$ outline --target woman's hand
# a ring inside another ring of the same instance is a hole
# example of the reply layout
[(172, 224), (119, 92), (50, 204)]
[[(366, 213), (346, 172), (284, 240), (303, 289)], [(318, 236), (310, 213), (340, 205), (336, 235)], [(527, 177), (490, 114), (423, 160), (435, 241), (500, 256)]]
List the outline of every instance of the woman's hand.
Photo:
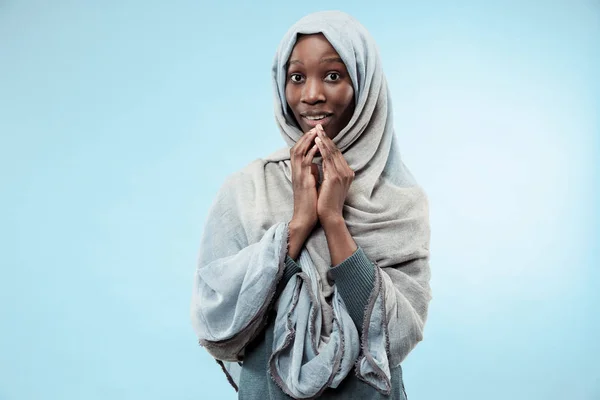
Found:
[(321, 125), (316, 125), (317, 135), (315, 142), (322, 157), (323, 175), (323, 181), (318, 193), (317, 208), (317, 215), (321, 225), (325, 228), (329, 225), (343, 221), (343, 206), (351, 184), (353, 182), (355, 174), (344, 158), (341, 152), (329, 137), (325, 133)]
[(302, 136), (290, 150), (293, 196), (294, 206), (293, 217), (289, 224), (288, 255), (295, 260), (302, 246), (318, 221), (317, 208), (317, 191), (318, 169), (317, 165), (312, 163), (313, 159), (318, 148), (313, 142), (317, 134), (317, 129), (313, 128)]

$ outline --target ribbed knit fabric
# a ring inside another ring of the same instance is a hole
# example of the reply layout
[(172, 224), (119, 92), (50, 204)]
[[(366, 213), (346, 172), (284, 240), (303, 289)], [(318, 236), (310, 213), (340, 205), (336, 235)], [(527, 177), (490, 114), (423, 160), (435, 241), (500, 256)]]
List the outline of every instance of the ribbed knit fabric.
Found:
[(297, 273), (301, 271), (301, 270), (294, 260), (288, 255), (286, 255), (285, 263), (285, 267), (283, 275), (277, 286), (276, 292), (275, 299), (278, 298), (281, 293), (285, 287), (288, 281)]
[(364, 318), (364, 311), (374, 286), (375, 272), (375, 265), (368, 258), (362, 249), (360, 247), (349, 257), (341, 263), (329, 270), (328, 274), (332, 279), (337, 287), (351, 317), (360, 333), (362, 332), (362, 326)]
[(286, 255), (285, 264), (286, 265), (283, 276), (282, 275), (281, 281), (287, 283), (292, 276), (298, 272), (302, 271), (301, 270), (300, 268), (292, 258), (288, 255)]
[[(335, 283), (342, 297), (350, 315), (356, 326), (359, 332), (362, 332), (362, 326), (364, 318), (364, 311), (374, 286), (375, 272), (375, 266), (367, 257), (362, 248), (358, 247), (358, 249), (349, 257), (336, 266), (330, 269), (328, 275)], [(285, 263), (286, 265), (283, 276), (278, 286), (277, 295), (279, 295), (291, 277), (301, 270), (293, 259), (287, 255)]]

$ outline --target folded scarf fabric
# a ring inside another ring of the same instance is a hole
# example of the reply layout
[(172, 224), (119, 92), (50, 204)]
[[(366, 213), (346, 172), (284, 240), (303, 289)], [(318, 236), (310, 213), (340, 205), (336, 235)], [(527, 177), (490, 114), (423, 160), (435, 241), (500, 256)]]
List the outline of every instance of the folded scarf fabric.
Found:
[[(276, 313), (269, 373), (285, 393), (295, 398), (314, 398), (329, 386), (335, 388), (353, 368), (358, 377), (384, 394), (390, 391), (390, 368), (398, 365), (422, 338), (430, 299), (429, 242), (430, 238), (427, 197), (402, 161), (395, 142), (391, 102), (376, 45), (366, 29), (350, 16), (340, 12), (319, 12), (303, 18), (290, 29), (281, 42), (274, 61), (273, 76), (276, 120), (287, 146), (265, 158), (256, 160), (242, 170), (230, 176), (220, 190), (209, 212), (201, 243), (192, 302), (192, 321), (200, 342), (220, 363), (233, 385), (237, 385), (243, 362), (244, 348), (265, 326), (267, 313), (272, 306)], [(374, 265), (374, 287), (365, 307), (363, 323), (359, 330), (350, 317), (342, 295), (330, 277), (331, 261), (323, 229), (317, 227), (306, 241), (297, 261), (301, 271), (289, 280), (275, 300), (276, 287), (284, 272), (287, 249), (287, 223), (293, 215), (293, 198), (289, 149), (302, 135), (286, 106), (285, 93), (286, 64), (298, 34), (323, 33), (344, 61), (353, 83), (356, 102), (354, 114), (349, 124), (333, 140), (355, 173), (344, 207), (344, 219), (355, 242)]]

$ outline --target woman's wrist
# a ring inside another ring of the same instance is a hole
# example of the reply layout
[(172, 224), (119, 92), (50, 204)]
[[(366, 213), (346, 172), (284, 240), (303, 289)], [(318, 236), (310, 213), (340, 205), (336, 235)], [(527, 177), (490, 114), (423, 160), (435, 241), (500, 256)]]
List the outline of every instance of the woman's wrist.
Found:
[(353, 254), (358, 248), (348, 229), (343, 217), (339, 216), (340, 217), (334, 217), (321, 221), (325, 234), (330, 254), (332, 266), (338, 265)]
[(332, 214), (327, 216), (323, 216), (319, 217), (319, 221), (321, 225), (325, 231), (330, 230), (334, 230), (343, 229), (343, 227), (346, 227), (345, 220), (342, 214)]
[(312, 227), (308, 223), (299, 221), (293, 218), (288, 224), (288, 255), (294, 260), (296, 260), (305, 241), (312, 230)]

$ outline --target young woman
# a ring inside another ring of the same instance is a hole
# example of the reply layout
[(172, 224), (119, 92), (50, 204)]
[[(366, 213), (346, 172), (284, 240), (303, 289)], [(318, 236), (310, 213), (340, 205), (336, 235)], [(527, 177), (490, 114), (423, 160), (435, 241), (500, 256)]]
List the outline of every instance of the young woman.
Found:
[(203, 235), (195, 281), (191, 314), (199, 341), (219, 363), (241, 399), (327, 398), (332, 399), (406, 399), (400, 363), (422, 338), (430, 298), (429, 242), (430, 238), (427, 198), (400, 158), (393, 127), (391, 101), (375, 43), (365, 28), (349, 15), (339, 12), (320, 12), (306, 16), (291, 27), (279, 45), (273, 67), (277, 124), (288, 147), (254, 162), (227, 179), (211, 207)]

